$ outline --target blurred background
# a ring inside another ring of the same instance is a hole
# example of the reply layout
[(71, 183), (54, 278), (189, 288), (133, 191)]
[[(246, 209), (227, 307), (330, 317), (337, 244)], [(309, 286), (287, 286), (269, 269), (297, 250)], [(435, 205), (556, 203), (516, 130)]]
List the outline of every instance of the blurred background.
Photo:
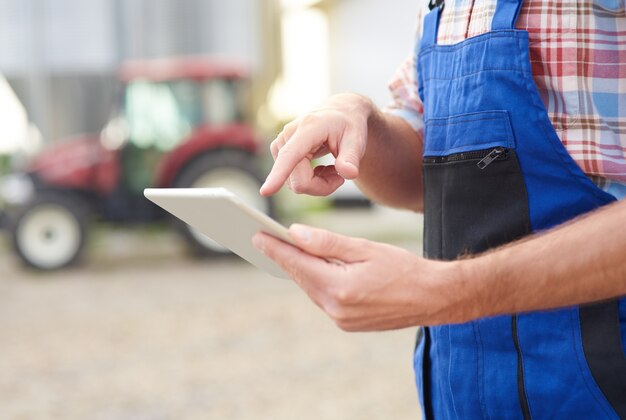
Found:
[(281, 192), (273, 199), (263, 199), (256, 193), (272, 162), (267, 147), (283, 124), (317, 106), (334, 93), (352, 91), (368, 95), (381, 107), (389, 101), (386, 83), (412, 49), (417, 3), (412, 0), (0, 0), (0, 371), (0, 419), (416, 419), (420, 414), (413, 382), (412, 355), (415, 330), (370, 334), (341, 333), (294, 285), (258, 271), (191, 228), (172, 219), (142, 197), (144, 187), (228, 187), (249, 203), (288, 225), (296, 220), (351, 235), (387, 242), (421, 253), (421, 217), (372, 205), (349, 183), (331, 198), (317, 199)]

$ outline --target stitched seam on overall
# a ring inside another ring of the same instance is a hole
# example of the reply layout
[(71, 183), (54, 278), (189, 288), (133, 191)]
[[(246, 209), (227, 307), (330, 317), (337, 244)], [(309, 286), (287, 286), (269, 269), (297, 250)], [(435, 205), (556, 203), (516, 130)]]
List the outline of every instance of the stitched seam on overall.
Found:
[(449, 368), (448, 375), (448, 387), (450, 392), (450, 396), (452, 403), (452, 408), (453, 408), (456, 419), (460, 419), (460, 417), (457, 411), (455, 398), (454, 397), (454, 393), (452, 389), (452, 382), (451, 378), (452, 372), (452, 350), (453, 348), (451, 340), (450, 328), (448, 326), (448, 340), (450, 352), (450, 361), (448, 364)]
[(444, 120), (448, 118), (453, 118), (470, 117), (476, 115), (481, 115), (487, 113), (492, 113), (507, 114), (509, 113), (505, 110), (497, 109), (491, 109), (493, 110), (478, 111), (459, 114), (457, 114), (452, 117), (432, 117), (425, 121), (435, 121)]
[[(437, 127), (453, 125), (459, 125), (481, 121), (501, 121), (504, 123), (507, 134), (505, 141), (496, 140), (462, 145), (446, 149), (440, 149), (428, 148), (427, 152), (444, 152), (453, 151), (456, 149), (464, 147), (477, 146), (485, 145), (495, 143), (504, 143), (508, 148), (513, 149), (515, 148), (515, 144), (513, 140), (511, 124), (501, 118), (483, 118), (481, 119), (469, 119), (465, 121), (451, 122), (448, 124), (444, 124), (426, 123), (426, 127)], [(445, 120), (442, 118), (438, 118), (435, 120)], [(493, 111), (486, 111), (483, 113), (491, 112), (495, 112)], [(456, 117), (448, 117), (452, 119)], [(507, 114), (504, 111), (503, 114)], [(423, 153), (426, 153), (425, 149)]]
[(527, 31), (515, 29), (505, 29), (501, 30), (497, 30), (484, 33), (461, 41), (455, 44), (446, 45), (434, 44), (429, 45), (425, 48), (421, 48), (418, 56), (430, 54), (432, 52), (436, 49), (441, 51), (439, 52), (453, 52), (466, 46), (478, 43), (482, 43), (494, 38), (509, 38), (513, 37), (518, 38), (524, 34), (528, 33)]
[[(473, 118), (465, 121), (453, 122), (438, 124), (428, 122), (427, 121), (426, 126), (441, 126), (456, 125), (465, 124), (469, 122), (484, 121), (499, 121), (503, 119), (499, 118), (479, 118), (473, 119)], [(446, 118), (433, 118), (428, 121), (436, 120), (434, 121), (443, 120)], [(456, 118), (459, 116), (450, 116), (452, 117), (447, 117), (450, 118)], [(485, 113), (489, 113), (494, 111), (485, 111)]]
[(516, 68), (493, 68), (491, 69), (483, 69), (479, 71), (474, 72), (458, 76), (454, 76), (449, 78), (443, 78), (431, 77), (423, 80), (426, 81), (434, 80), (439, 81), (452, 81), (462, 79), (469, 77), (474, 76), (481, 73), (494, 72), (498, 71), (513, 72), (520, 73), (525, 75), (529, 75), (529, 73), (522, 69)]
[(482, 386), (484, 383), (484, 378), (481, 376), (484, 375), (484, 349), (479, 329), (478, 321), (472, 321), (472, 326), (476, 343), (477, 343), (479, 352), (482, 357), (482, 365), (480, 365), (480, 359), (479, 354), (476, 355), (477, 373), (477, 386), (479, 401), (482, 417), (483, 419), (487, 419), (486, 412), (486, 406), (484, 394), (484, 390)]
[[(435, 47), (443, 50), (439, 52), (445, 52), (452, 53), (469, 45), (486, 42), (494, 38), (505, 38), (509, 39), (514, 38), (519, 46), (520, 37), (528, 38), (528, 31), (512, 29), (510, 30), (499, 30), (485, 33), (462, 41), (456, 44), (450, 45), (438, 45), (440, 44), (431, 45), (424, 49), (420, 48), (417, 59), (419, 64), (422, 57), (434, 52)], [(432, 80), (437, 80), (448, 81), (454, 79), (458, 79), (480, 73), (480, 71), (469, 74), (447, 78), (441, 78), (431, 77), (427, 79), (423, 79), (424, 75), (423, 66), (420, 66), (420, 76), (423, 81)], [(483, 69), (483, 71), (513, 71), (532, 75), (530, 71), (525, 71), (524, 66), (520, 66), (521, 69)], [(428, 66), (429, 70), (433, 66)]]
[[(448, 149), (429, 149), (428, 152), (431, 153), (450, 152), (450, 155), (458, 153), (466, 153), (464, 152), (455, 152), (455, 150), (466, 147), (477, 146), (477, 147), (491, 144), (495, 144), (489, 147), (499, 147), (502, 142), (500, 141), (490, 141), (492, 142), (480, 143), (476, 143), (468, 145), (459, 146)], [(469, 160), (462, 160), (446, 162), (426, 163), (432, 165), (446, 165), (455, 163), (456, 164), (460, 164), (470, 162), (472, 161), (468, 159)], [(506, 144), (508, 149), (514, 149), (515, 147), (509, 143)], [(483, 149), (470, 149), (472, 150), (467, 150), (467, 152), (475, 152)], [(434, 156), (425, 154), (424, 157), (441, 157), (439, 156)], [(479, 158), (474, 160), (481, 160)], [(444, 157), (449, 155), (443, 155)], [(488, 148), (484, 150), (489, 150)]]
[[(438, 389), (439, 392), (441, 397), (443, 398), (445, 394), (443, 392), (442, 385), (442, 381), (441, 379), (437, 382), (439, 382)], [(431, 393), (431, 397), (430, 395), (431, 400), (435, 400), (434, 399), (432, 395), (432, 388), (433, 390), (432, 383), (432, 377), (434, 376), (432, 373), (432, 363), (431, 365), (431, 375), (429, 375), (431, 382), (431, 387), (430, 385)], [(437, 357), (439, 361), (443, 360), (440, 353), (440, 345), (438, 345), (437, 348)], [(437, 334), (438, 335), (438, 339), (439, 343), (441, 341), (440, 336), (440, 330)], [(434, 413), (434, 407), (432, 407), (433, 411)]]
[[(582, 345), (582, 327), (580, 317), (576, 317), (577, 311), (572, 311), (570, 318), (572, 319), (572, 326), (571, 331), (573, 340), (572, 340), (574, 351), (576, 355), (577, 363), (582, 379), (585, 384), (590, 396), (597, 402), (598, 408), (606, 414), (610, 418), (615, 418), (615, 413), (606, 412), (605, 404), (612, 406), (597, 383), (591, 372), (585, 357), (584, 352), (581, 354), (577, 345), (577, 336), (574, 330), (574, 325), (581, 330), (581, 347)], [(595, 394), (593, 391), (594, 386), (597, 392), (598, 391), (603, 395), (605, 400), (603, 405), (596, 392)], [(590, 382), (587, 375), (585, 375), (585, 370), (590, 375), (593, 382)]]

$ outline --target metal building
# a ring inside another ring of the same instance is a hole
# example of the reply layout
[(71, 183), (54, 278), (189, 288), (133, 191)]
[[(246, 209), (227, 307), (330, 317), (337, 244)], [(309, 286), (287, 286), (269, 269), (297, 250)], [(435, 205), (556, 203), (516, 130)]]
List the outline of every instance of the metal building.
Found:
[(247, 0), (18, 0), (0, 0), (0, 73), (6, 77), (47, 140), (57, 138), (78, 132), (91, 132), (99, 130), (105, 122), (115, 97), (116, 73), (120, 63), (127, 59), (199, 54), (222, 55), (244, 60), (261, 72), (261, 8), (263, 1)]

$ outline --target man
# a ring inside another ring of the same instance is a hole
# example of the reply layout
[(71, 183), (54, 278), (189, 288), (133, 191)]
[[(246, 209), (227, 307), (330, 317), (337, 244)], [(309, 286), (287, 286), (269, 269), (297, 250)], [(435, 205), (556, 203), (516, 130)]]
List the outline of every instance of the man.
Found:
[[(623, 0), (569, 1), (476, 0), (430, 5), (423, 1), (415, 58), (391, 85), (396, 100), (393, 109), (383, 114), (367, 99), (350, 93), (333, 97), (327, 105), (287, 125), (270, 147), (276, 161), (260, 193), (273, 194), (286, 182), (294, 192), (327, 196), (347, 179), (354, 179), (365, 193), (380, 203), (425, 212), (424, 259), (397, 248), (299, 225), (289, 228), (299, 249), (263, 234), (256, 235), (254, 244), (284, 268), (307, 294), (346, 331), (365, 331), (424, 326), (416, 347), (415, 366), (420, 399), (426, 418), (626, 418), (626, 298), (626, 245), (626, 202), (618, 202), (626, 190), (626, 21)], [(334, 166), (311, 168), (311, 160), (330, 152), (337, 158)]]

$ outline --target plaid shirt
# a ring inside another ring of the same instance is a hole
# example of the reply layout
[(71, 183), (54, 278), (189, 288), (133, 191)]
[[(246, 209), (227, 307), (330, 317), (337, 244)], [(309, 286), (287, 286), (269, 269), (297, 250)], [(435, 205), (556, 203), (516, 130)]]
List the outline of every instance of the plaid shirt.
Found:
[[(626, 167), (626, 13), (624, 0), (526, 0), (523, 4), (516, 28), (529, 31), (530, 54), (533, 76), (552, 123), (564, 146), (587, 175), (598, 179), (599, 183), (609, 191), (613, 188), (623, 189), (622, 196), (626, 193)], [(441, 18), (438, 35), (438, 44), (452, 44), (489, 31), (497, 0), (447, 0)], [(417, 93), (415, 55), (411, 55), (399, 69), (389, 85), (393, 101), (386, 111), (405, 118), (417, 131), (423, 128), (423, 107)], [(423, 17), (428, 11), (428, 0), (420, 0), (417, 43), (421, 35)]]

